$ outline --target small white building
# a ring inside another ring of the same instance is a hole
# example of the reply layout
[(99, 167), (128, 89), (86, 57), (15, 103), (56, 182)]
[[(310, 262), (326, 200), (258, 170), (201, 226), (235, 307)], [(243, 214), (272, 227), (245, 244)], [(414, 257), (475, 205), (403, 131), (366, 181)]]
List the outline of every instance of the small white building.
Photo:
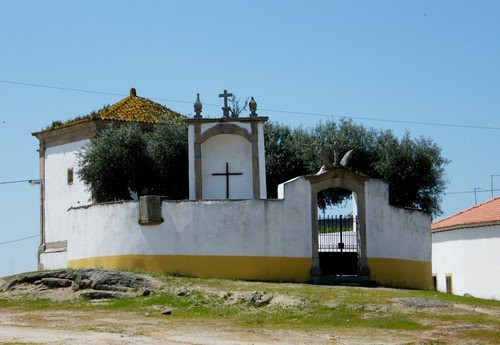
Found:
[(41, 187), (40, 192), (40, 244), (38, 250), (38, 269), (52, 269), (66, 267), (67, 263), (67, 243), (71, 220), (68, 208), (92, 204), (90, 192), (79, 178), (77, 171), (78, 164), (77, 155), (99, 131), (111, 124), (119, 125), (123, 123), (132, 122), (136, 123), (142, 128), (146, 130), (166, 117), (173, 118), (183, 118), (184, 116), (160, 104), (136, 95), (136, 90), (132, 88), (129, 96), (110, 106), (105, 107), (88, 115), (64, 122), (54, 121), (52, 125), (43, 130), (32, 133), (39, 141), (39, 163)]
[(477, 297), (492, 299), (500, 299), (500, 197), (496, 197), (485, 202), (433, 223), (431, 227), (432, 231), (432, 266), (434, 286), (439, 291), (462, 295), (468, 294)]

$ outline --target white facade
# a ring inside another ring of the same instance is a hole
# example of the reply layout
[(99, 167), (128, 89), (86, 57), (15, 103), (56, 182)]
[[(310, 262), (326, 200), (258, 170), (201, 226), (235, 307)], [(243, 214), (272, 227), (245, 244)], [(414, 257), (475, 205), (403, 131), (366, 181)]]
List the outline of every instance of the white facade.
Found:
[[(71, 207), (76, 207), (89, 204), (91, 201), (91, 195), (86, 189), (82, 181), (78, 178), (77, 169), (77, 154), (82, 148), (91, 142), (87, 139), (69, 143), (50, 147), (45, 150), (45, 170), (44, 183), (43, 187), (45, 192), (44, 199), (44, 242), (49, 244), (49, 248), (40, 254), (40, 260), (41, 266), (45, 269), (54, 269), (66, 266), (65, 257), (66, 256), (64, 247), (60, 245), (59, 248), (50, 249), (50, 243), (54, 243), (67, 241), (71, 220), (70, 216), (67, 211)], [(68, 185), (68, 169), (73, 169), (73, 182)]]
[(452, 293), (459, 295), (469, 294), (476, 297), (492, 299), (500, 299), (500, 225), (476, 227), (466, 227), (450, 230), (432, 232), (432, 271), (436, 278), (438, 291), (446, 292), (446, 276), (451, 276), (451, 287)]

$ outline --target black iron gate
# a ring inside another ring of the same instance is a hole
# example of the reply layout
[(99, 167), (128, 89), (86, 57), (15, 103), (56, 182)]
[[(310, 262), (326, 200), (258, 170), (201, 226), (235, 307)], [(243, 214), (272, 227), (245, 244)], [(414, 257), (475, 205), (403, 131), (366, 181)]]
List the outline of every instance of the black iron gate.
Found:
[(358, 227), (357, 218), (340, 216), (336, 217), (330, 216), (326, 216), (318, 218), (318, 248), (320, 263), (322, 274), (332, 275), (331, 274), (343, 275), (357, 274), (358, 268)]

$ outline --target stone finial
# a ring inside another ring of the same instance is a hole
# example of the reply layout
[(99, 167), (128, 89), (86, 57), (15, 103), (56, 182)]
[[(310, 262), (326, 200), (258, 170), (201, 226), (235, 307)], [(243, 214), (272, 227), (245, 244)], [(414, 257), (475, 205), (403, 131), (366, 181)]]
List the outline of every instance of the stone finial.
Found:
[(135, 97), (137, 96), (136, 91), (136, 89), (135, 88), (131, 88), (130, 91), (130, 96), (134, 96)]
[(332, 162), (329, 156), (325, 150), (321, 149), (318, 154), (323, 164), (320, 170), (315, 175), (320, 175), (328, 171), (336, 169), (345, 169), (348, 163), (354, 152), (354, 150), (350, 150), (346, 153), (344, 155), (339, 165), (338, 160), (338, 146), (339, 146), (336, 140), (333, 145), (334, 151), (334, 161)]
[(250, 116), (257, 116), (256, 109), (257, 111), (257, 103), (254, 99), (254, 97), (251, 97), (250, 102), (248, 103), (250, 111)]
[(202, 110), (202, 104), (200, 100), (199, 93), (197, 93), (197, 98), (194, 104), (194, 109), (196, 116), (195, 114), (194, 118), (202, 118), (201, 114)]
[(347, 165), (350, 159), (351, 158), (354, 151), (355, 150), (349, 150), (343, 157), (341, 161), (340, 160), (340, 165), (344, 167), (344, 169)]
[(334, 167), (330, 159), (330, 158), (324, 149), (320, 149), (318, 153), (319, 156), (322, 161), (323, 164), (320, 169), (316, 174), (316, 175), (320, 175), (326, 172), (334, 169)]

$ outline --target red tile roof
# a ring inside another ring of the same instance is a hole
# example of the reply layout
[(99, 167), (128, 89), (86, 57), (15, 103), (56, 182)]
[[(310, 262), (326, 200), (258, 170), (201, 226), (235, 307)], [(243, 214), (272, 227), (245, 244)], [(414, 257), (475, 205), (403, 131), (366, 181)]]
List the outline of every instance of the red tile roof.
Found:
[(438, 231), (456, 228), (463, 228), (469, 226), (477, 226), (486, 225), (491, 223), (500, 222), (500, 196), (499, 196), (464, 210), (446, 218), (433, 222), (431, 226), (431, 231)]

